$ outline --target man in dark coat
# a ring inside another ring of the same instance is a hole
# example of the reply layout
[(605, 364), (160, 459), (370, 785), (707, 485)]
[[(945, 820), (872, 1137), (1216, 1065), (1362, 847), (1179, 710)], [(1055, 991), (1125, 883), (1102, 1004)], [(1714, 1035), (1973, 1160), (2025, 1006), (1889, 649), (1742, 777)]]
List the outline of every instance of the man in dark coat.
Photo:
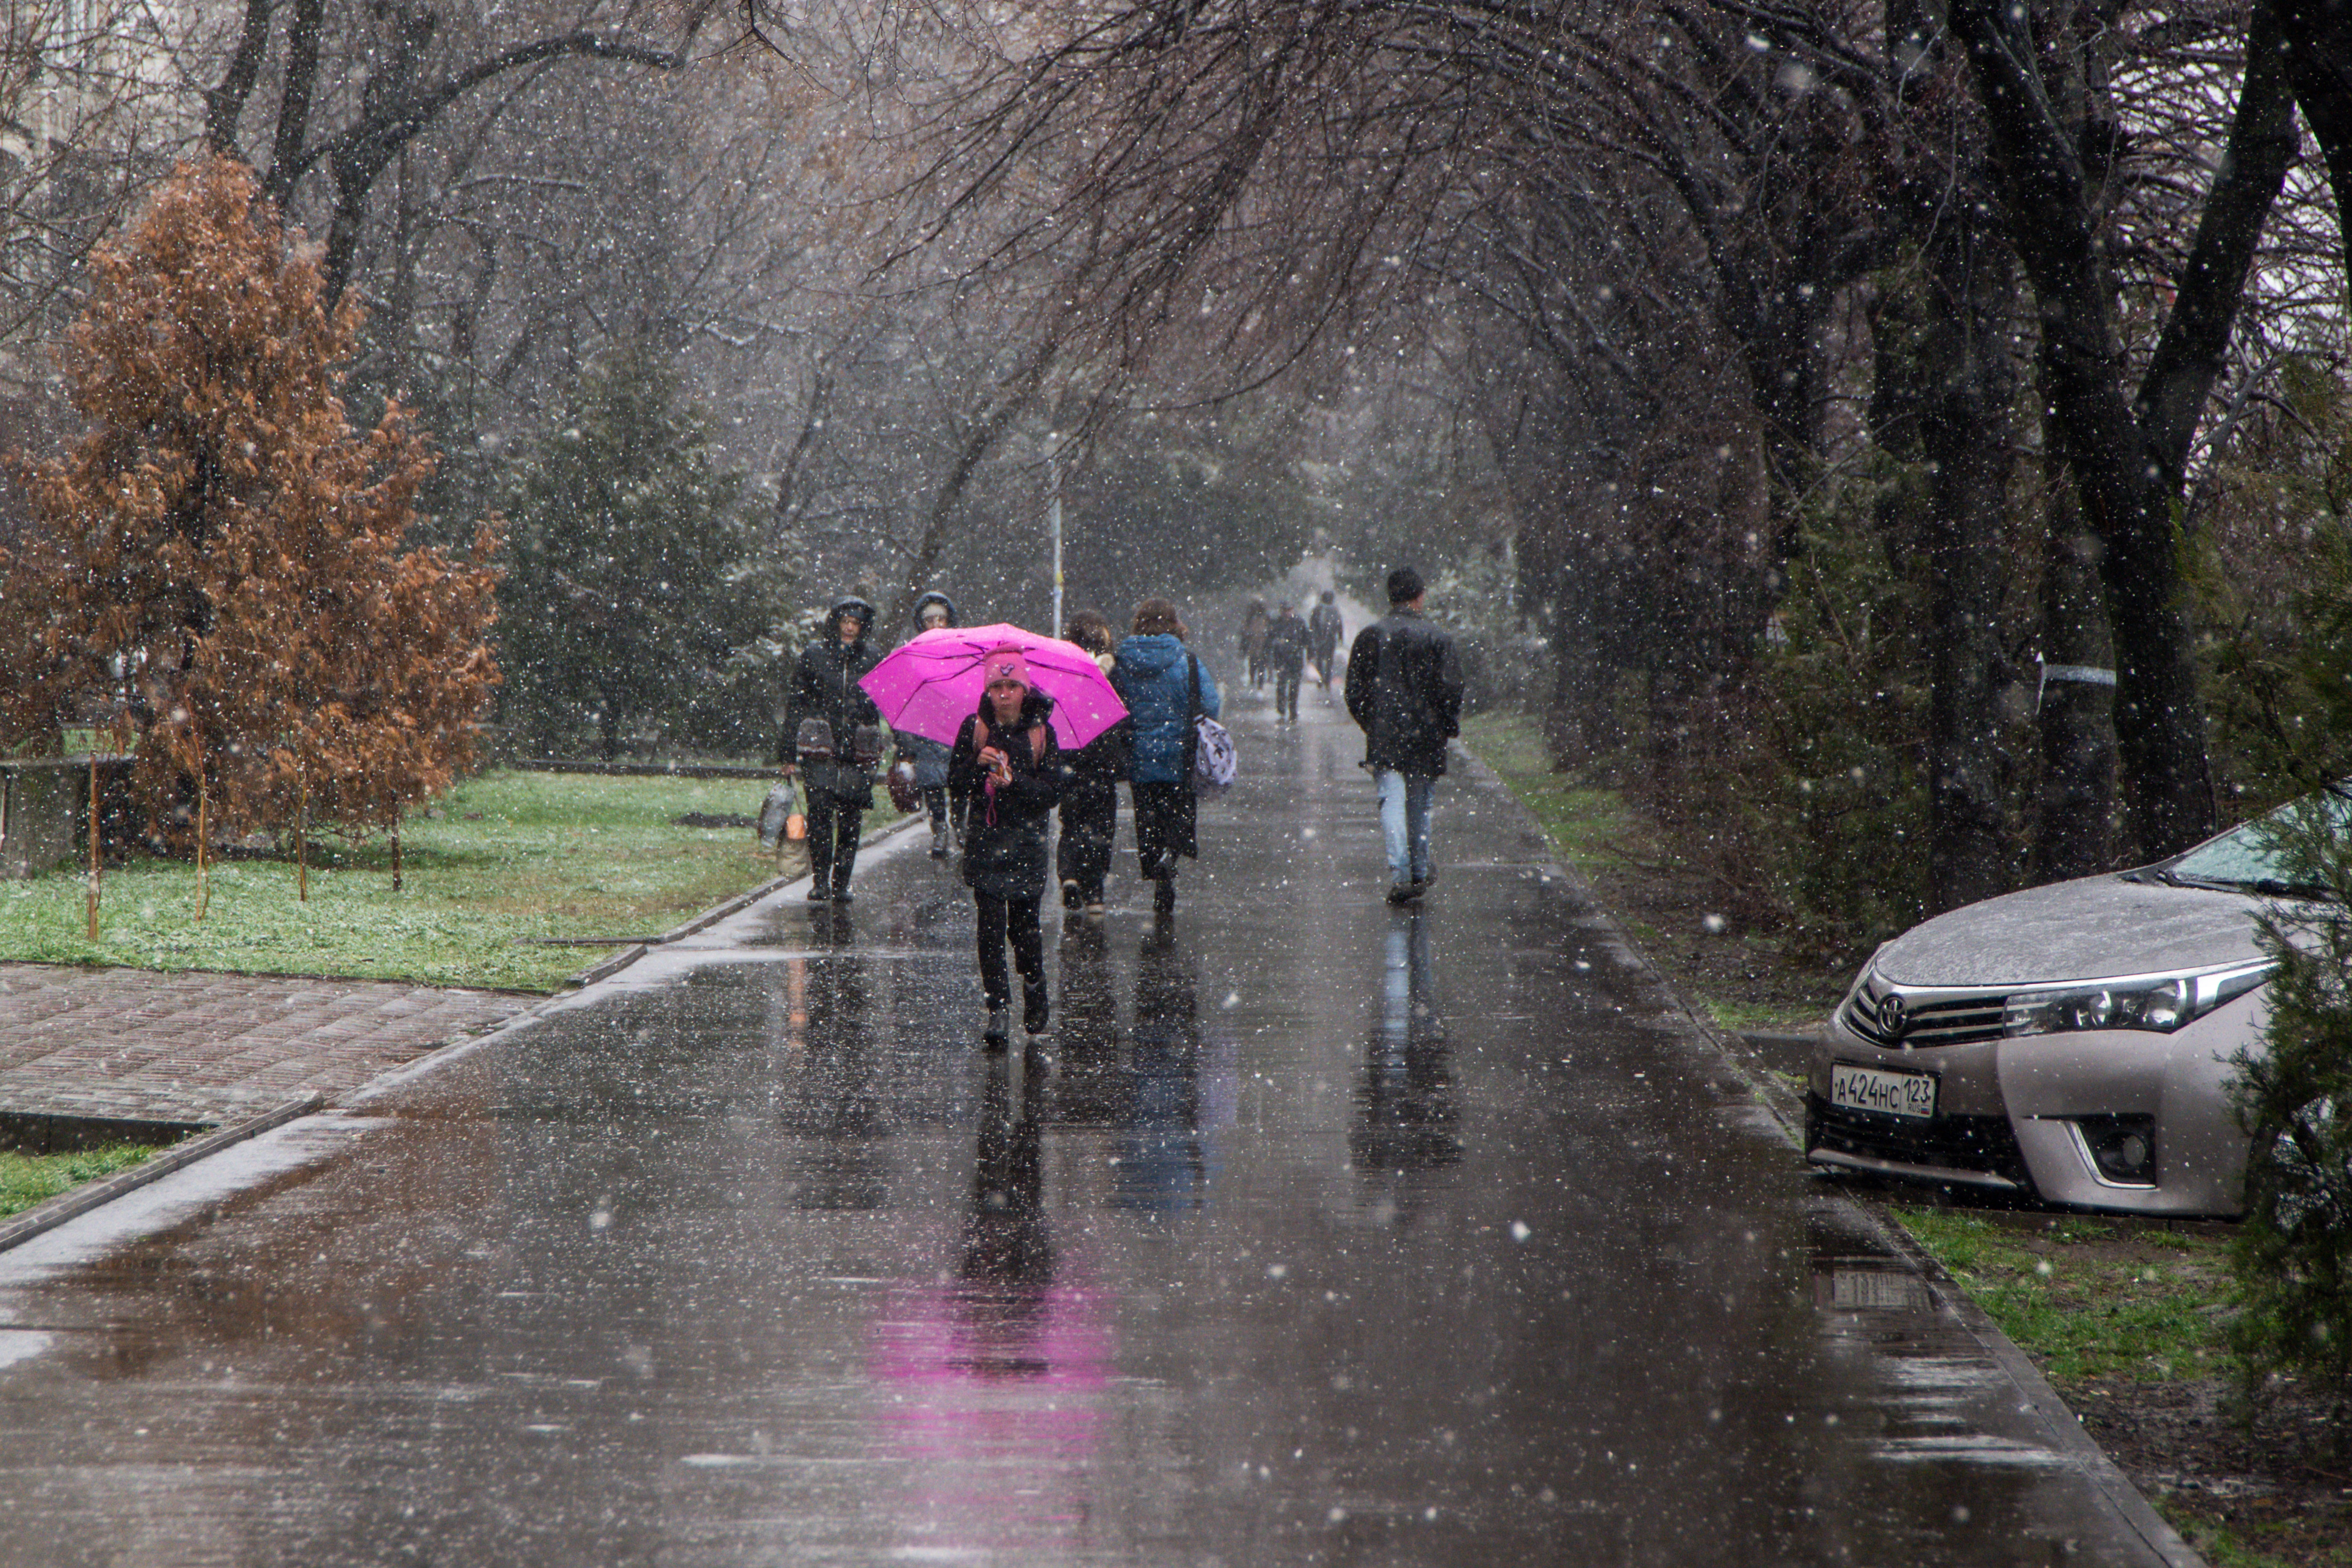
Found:
[[(876, 612), (867, 601), (851, 595), (836, 601), (827, 615), (824, 635), (813, 639), (801, 653), (790, 690), (779, 754), (787, 776), (801, 771), (808, 789), (808, 840), (812, 866), (811, 903), (851, 903), (850, 882), (857, 852), (864, 811), (873, 804), (871, 758), (854, 756), (859, 727), (871, 726), (877, 737), (881, 720), (877, 706), (858, 683), (879, 658), (866, 640)], [(831, 734), (830, 756), (801, 755), (798, 740), (803, 720), (824, 720)]]
[(1266, 639), (1266, 654), (1275, 670), (1277, 717), (1297, 719), (1297, 701), (1307, 653), (1308, 631), (1305, 622), (1297, 615), (1293, 605), (1286, 601), (1269, 628)]
[(1453, 637), (1423, 618), (1425, 591), (1418, 573), (1407, 566), (1388, 576), (1391, 614), (1360, 632), (1349, 654), (1344, 696), (1350, 715), (1367, 735), (1366, 765), (1377, 782), (1391, 884), (1389, 902), (1404, 904), (1423, 897), (1434, 877), (1429, 856), (1429, 826), (1434, 782), (1444, 772), (1447, 741), (1457, 734), (1464, 681)]
[(1344, 626), (1341, 613), (1336, 606), (1334, 591), (1326, 589), (1321, 592), (1319, 601), (1311, 612), (1307, 622), (1309, 654), (1328, 695), (1338, 646), (1343, 635)]

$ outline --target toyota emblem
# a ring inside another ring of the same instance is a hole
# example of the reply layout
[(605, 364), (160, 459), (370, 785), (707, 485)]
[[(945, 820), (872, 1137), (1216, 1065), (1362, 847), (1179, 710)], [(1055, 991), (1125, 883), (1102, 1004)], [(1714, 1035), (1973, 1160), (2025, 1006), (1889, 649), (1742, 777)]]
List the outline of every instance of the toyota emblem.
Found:
[(1885, 1033), (1891, 1038), (1899, 1040), (1904, 1034), (1907, 1025), (1905, 1004), (1902, 995), (1890, 993), (1881, 999), (1878, 1009), (1881, 1025)]

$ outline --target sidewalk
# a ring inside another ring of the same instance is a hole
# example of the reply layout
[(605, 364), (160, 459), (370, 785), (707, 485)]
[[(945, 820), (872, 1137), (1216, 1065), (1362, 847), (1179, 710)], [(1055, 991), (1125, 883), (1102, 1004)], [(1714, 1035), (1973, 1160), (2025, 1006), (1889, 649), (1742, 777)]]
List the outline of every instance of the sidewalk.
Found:
[[(330, 1106), (382, 1074), (449, 1045), (487, 1032), (550, 999), (528, 994), (350, 978), (110, 968), (0, 962), (0, 1148), (43, 1153), (110, 1141), (160, 1141), (206, 1127), (234, 1125), (311, 1093)], [(575, 978), (585, 985), (643, 956), (646, 944), (614, 951)], [(660, 939), (677, 941), (748, 901), (746, 894), (695, 916)], [(777, 879), (753, 894), (807, 873), (804, 852), (779, 858)], [(898, 828), (896, 821), (868, 835), (869, 844)]]
[(478, 990), (440, 989), (404, 983), (0, 963), (0, 1138), (32, 1152), (89, 1141), (95, 1123), (132, 1124), (122, 1131), (146, 1135), (241, 1121), (308, 1092), (332, 1101), (377, 1075), (451, 1042), (491, 1029), (539, 1002), (532, 996)]

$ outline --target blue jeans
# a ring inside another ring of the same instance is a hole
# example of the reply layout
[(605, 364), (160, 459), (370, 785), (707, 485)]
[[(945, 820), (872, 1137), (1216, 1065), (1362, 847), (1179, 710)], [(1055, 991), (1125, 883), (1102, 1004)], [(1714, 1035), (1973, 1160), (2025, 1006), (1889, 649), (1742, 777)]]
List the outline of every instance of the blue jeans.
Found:
[(1435, 777), (1377, 768), (1375, 775), (1388, 864), (1394, 885), (1427, 881), (1430, 874), (1430, 826)]

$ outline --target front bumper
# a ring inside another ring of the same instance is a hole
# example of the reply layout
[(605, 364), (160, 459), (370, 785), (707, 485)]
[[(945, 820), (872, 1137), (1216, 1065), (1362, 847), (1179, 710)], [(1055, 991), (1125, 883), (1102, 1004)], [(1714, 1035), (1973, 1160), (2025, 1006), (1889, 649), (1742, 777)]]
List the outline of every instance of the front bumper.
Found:
[[(1995, 1040), (1908, 1051), (1879, 1048), (1832, 1020), (1817, 1045), (1807, 1100), (1806, 1154), (1813, 1164), (1897, 1179), (2012, 1194), (2066, 1207), (2167, 1216), (2235, 1215), (2247, 1145), (2229, 1105), (2230, 1055), (2259, 1035), (2267, 1003), (2258, 992), (2170, 1034), (2134, 1030), (2082, 1031)], [(1937, 1115), (1922, 1119), (1832, 1105), (1830, 1071), (1839, 1061), (1934, 1074), (1938, 1078)], [(2147, 1129), (2154, 1153), (2142, 1179), (2119, 1180), (2101, 1168), (2095, 1152), (2101, 1131), (2120, 1123)]]

